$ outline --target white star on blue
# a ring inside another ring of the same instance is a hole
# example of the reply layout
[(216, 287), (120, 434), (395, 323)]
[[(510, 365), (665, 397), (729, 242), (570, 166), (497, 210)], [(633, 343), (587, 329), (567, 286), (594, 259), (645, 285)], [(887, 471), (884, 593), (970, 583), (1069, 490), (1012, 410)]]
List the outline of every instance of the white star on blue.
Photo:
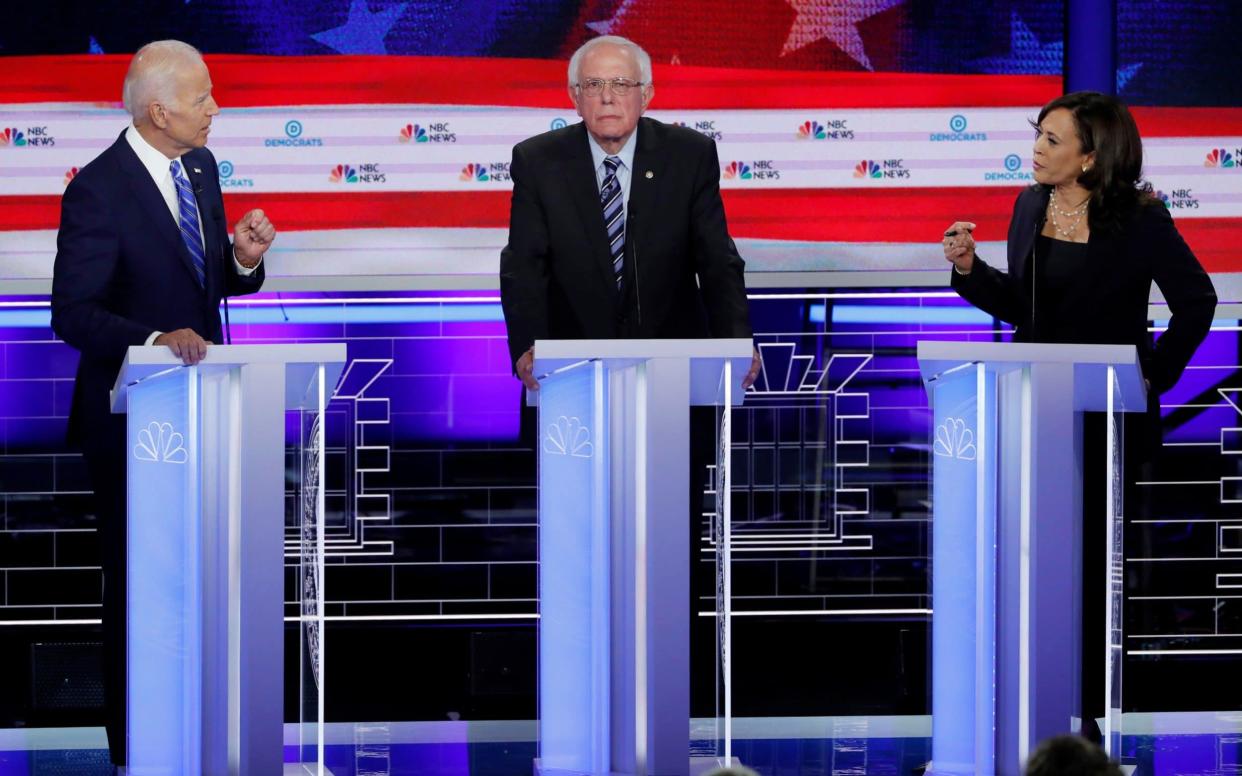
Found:
[(1118, 69), (1116, 80), (1116, 89), (1119, 94), (1125, 91), (1128, 84), (1143, 66), (1143, 62), (1139, 62)]
[(1063, 59), (1063, 42), (1060, 40), (1042, 45), (1033, 32), (1014, 11), (1011, 22), (1011, 49), (1008, 56), (980, 59), (975, 62), (981, 72), (1003, 74), (1027, 74), (1058, 75), (1062, 73)]
[(374, 13), (370, 11), (366, 0), (351, 0), (348, 16), (345, 25), (310, 35), (313, 39), (343, 54), (370, 55), (383, 55), (388, 53), (384, 40), (388, 33), (404, 12), (407, 4), (402, 3)]

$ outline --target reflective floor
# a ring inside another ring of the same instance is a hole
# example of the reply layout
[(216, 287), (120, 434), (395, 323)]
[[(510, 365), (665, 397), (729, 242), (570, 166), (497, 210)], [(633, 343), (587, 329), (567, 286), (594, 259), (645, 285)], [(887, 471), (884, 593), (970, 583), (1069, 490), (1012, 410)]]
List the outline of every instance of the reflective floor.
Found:
[[(456, 723), (375, 723), (330, 725), (325, 750), (328, 767), (337, 776), (462, 776), (530, 774), (536, 750), (531, 722)], [(812, 718), (751, 720), (737, 725), (739, 734), (754, 736), (735, 740), (734, 755), (763, 776), (895, 776), (908, 774), (930, 758), (930, 722), (926, 717), (891, 718)], [(1180, 714), (1166, 715), (1130, 715), (1135, 734), (1124, 736), (1122, 758), (1138, 775), (1221, 776), (1242, 774), (1242, 714)], [(91, 776), (112, 773), (100, 728), (80, 729), (0, 730), (0, 776), (23, 774)], [(286, 760), (294, 760), (297, 750), (288, 737), (292, 728), (286, 732)]]

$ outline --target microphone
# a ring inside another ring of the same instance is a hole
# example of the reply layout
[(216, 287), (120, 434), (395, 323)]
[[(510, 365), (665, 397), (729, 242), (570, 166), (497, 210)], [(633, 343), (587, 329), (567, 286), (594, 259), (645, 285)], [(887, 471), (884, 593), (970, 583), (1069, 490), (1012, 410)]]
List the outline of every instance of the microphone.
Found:
[(1032, 341), (1039, 342), (1036, 325), (1037, 314), (1036, 301), (1037, 297), (1036, 292), (1038, 265), (1037, 257), (1039, 237), (1046, 223), (1047, 217), (1047, 211), (1046, 206), (1036, 218), (1032, 245), (1029, 269), (1030, 273), (1031, 303), (1031, 329), (1030, 336)]
[[(226, 280), (222, 295), (222, 300), (224, 311), (224, 328), (225, 344), (231, 345), (231, 324), (228, 305), (228, 285)], [(225, 239), (221, 243), (221, 268), (224, 273), (227, 273), (233, 270), (229, 263), (225, 246), (227, 243), (227, 231), (224, 235)], [(225, 274), (226, 278), (229, 276)]]
[(630, 250), (633, 269), (637, 319), (638, 326), (641, 334), (642, 319), (640, 285), (639, 278), (639, 267), (636, 242), (634, 238), (634, 227), (636, 220), (632, 210), (627, 207), (627, 223), (626, 230), (627, 238), (626, 242)]

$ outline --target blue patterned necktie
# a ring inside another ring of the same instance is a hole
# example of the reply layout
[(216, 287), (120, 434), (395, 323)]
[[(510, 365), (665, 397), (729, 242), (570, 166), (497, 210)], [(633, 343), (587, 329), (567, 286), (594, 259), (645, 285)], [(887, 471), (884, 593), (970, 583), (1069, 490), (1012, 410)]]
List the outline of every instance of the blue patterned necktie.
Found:
[(189, 182), (182, 172), (179, 160), (172, 160), (170, 168), (176, 188), (179, 206), (179, 231), (192, 259), (199, 284), (205, 288), (205, 253), (199, 230), (199, 217), (195, 198)]
[(606, 173), (601, 189), (600, 194), (607, 234), (608, 236), (616, 286), (620, 290), (623, 278), (625, 233), (624, 212), (622, 197), (622, 188), (616, 174), (620, 161), (618, 157), (610, 156), (604, 159)]

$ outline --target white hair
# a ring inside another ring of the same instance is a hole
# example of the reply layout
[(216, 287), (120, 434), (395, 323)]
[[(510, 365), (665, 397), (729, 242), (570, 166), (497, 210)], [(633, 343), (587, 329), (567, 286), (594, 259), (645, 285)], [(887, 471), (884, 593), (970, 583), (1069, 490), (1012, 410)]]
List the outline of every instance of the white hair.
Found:
[(639, 45), (628, 39), (620, 36), (605, 35), (589, 40), (576, 50), (569, 61), (568, 72), (568, 84), (573, 86), (579, 83), (581, 61), (588, 52), (601, 45), (611, 44), (629, 50), (633, 55), (638, 64), (640, 75), (639, 80), (645, 84), (652, 84), (652, 68), (650, 56)]
[(177, 40), (161, 40), (146, 44), (136, 52), (131, 61), (123, 86), (123, 105), (138, 124), (146, 119), (151, 102), (176, 103), (176, 75), (186, 63), (202, 63), (202, 54), (191, 45)]

